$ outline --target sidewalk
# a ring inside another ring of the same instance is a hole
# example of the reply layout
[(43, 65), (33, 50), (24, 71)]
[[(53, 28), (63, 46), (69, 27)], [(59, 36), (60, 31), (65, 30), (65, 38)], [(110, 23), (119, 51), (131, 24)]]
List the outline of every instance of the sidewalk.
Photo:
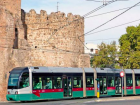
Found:
[(93, 100), (96, 102), (100, 102), (111, 101), (116, 101), (129, 100), (140, 100), (140, 96), (127, 96), (123, 97), (110, 97), (104, 98), (106, 97)]

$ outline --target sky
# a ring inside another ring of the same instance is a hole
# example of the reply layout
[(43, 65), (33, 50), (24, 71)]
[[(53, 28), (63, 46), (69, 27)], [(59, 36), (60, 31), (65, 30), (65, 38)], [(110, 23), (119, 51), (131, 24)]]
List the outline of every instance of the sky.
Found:
[[(88, 35), (85, 36), (85, 43), (88, 44), (88, 43), (99, 44), (102, 42), (104, 42), (108, 44), (112, 42), (112, 41), (116, 41), (118, 45), (119, 44), (118, 40), (121, 36), (122, 35), (126, 33), (126, 28), (129, 26), (137, 26), (140, 24), (140, 4), (139, 5), (133, 8), (117, 18), (103, 26), (95, 30)], [(49, 15), (52, 12), (56, 12), (57, 10), (57, 2), (59, 2), (59, 11), (63, 12), (66, 14), (71, 13), (74, 15), (80, 15), (82, 16), (91, 11), (104, 4), (102, 2), (98, 2), (83, 0), (22, 0), (22, 4), (21, 5), (25, 12), (29, 12), (32, 8), (33, 9), (38, 13), (40, 13), (40, 10), (46, 10)], [(119, 14), (126, 10), (127, 9), (124, 9), (119, 11), (106, 14), (102, 15), (99, 15), (98, 14), (100, 14), (116, 10), (133, 6), (134, 5), (139, 2), (140, 2), (140, 0), (130, 0), (126, 1), (117, 1), (93, 13), (86, 17), (92, 16), (95, 17), (85, 18), (85, 30), (84, 28), (85, 33), (86, 33), (91, 30), (96, 28), (102, 24), (106, 22)], [(130, 22), (135, 21), (135, 20), (139, 20), (139, 21), (138, 21), (128, 24), (115, 28), (108, 30), (96, 33), (98, 31), (113, 27), (119, 25)], [(97, 17), (93, 15), (98, 15)], [(97, 0), (99, 1), (101, 0)]]

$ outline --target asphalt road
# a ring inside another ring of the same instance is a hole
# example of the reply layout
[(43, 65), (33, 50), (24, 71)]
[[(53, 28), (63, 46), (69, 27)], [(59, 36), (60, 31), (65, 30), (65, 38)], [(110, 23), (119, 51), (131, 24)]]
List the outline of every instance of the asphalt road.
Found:
[(90, 99), (74, 99), (76, 100), (73, 99), (71, 100), (66, 100), (52, 101), (47, 101), (33, 102), (24, 103), (10, 102), (6, 103), (8, 102), (2, 103), (0, 103), (0, 105), (140, 105), (140, 100), (127, 100), (117, 101), (113, 101), (99, 102), (95, 102), (94, 100)]

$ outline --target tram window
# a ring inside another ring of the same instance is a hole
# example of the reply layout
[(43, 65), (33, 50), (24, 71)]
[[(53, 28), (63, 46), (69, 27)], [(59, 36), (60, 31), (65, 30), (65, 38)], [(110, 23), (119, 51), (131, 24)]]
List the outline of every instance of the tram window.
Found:
[(54, 83), (53, 81), (53, 87), (54, 89), (58, 89), (62, 88), (62, 78), (60, 77), (54, 77), (54, 81), (53, 79)]
[(48, 78), (44, 77), (43, 80), (43, 89), (52, 89), (52, 78), (50, 77), (46, 77)]
[(73, 87), (76, 88), (81, 88), (81, 77), (74, 77), (73, 81), (74, 79)]
[(42, 77), (33, 77), (33, 89), (42, 89)]
[(29, 73), (23, 73), (23, 74), (20, 81), (20, 90), (22, 88), (29, 87)]
[(108, 87), (114, 87), (114, 77), (110, 76), (108, 78)]
[(94, 87), (94, 82), (93, 77), (86, 77), (86, 87)]
[(126, 86), (133, 86), (132, 77), (128, 77), (127, 75), (126, 80)]
[(140, 77), (136, 77), (136, 86), (140, 86)]

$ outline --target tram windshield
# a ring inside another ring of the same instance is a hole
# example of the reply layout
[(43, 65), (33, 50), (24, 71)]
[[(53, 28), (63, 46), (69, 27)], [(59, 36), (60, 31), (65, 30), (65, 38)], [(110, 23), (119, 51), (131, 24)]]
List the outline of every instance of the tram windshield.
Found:
[(18, 73), (11, 73), (8, 81), (8, 89), (17, 89), (18, 87), (18, 82), (20, 74)]

